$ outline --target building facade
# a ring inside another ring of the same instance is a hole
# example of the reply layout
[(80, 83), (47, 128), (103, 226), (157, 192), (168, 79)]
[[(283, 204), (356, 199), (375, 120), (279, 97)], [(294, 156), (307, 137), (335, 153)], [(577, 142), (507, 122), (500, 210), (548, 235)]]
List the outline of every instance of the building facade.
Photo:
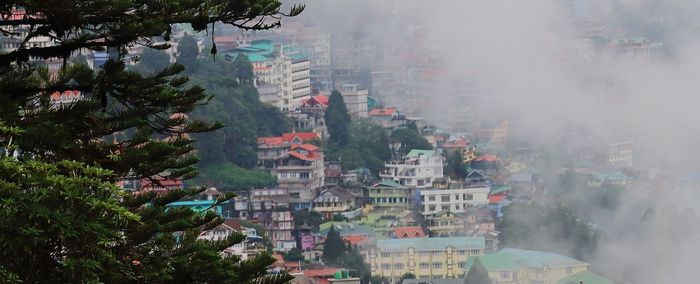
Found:
[(359, 88), (358, 84), (346, 84), (342, 86), (340, 91), (342, 95), (344, 102), (347, 107), (348, 112), (351, 116), (356, 117), (364, 118), (368, 117), (368, 90), (364, 90)]
[(421, 188), (429, 188), (433, 186), (433, 183), (443, 178), (443, 167), (445, 163), (445, 158), (434, 150), (416, 150), (414, 149), (401, 159), (389, 162), (385, 164), (385, 170), (380, 174), (380, 178), (385, 181), (392, 181), (408, 187)]
[(448, 211), (458, 213), (463, 213), (469, 208), (480, 205), (488, 205), (490, 188), (486, 187), (466, 187), (468, 188), (448, 189), (422, 189), (418, 191), (419, 199), (419, 206), (420, 212), (424, 215), (429, 215), (444, 211)]
[(458, 237), (450, 237), (448, 238), (423, 238), (389, 239), (377, 240), (376, 246), (366, 254), (366, 261), (370, 264), (371, 274), (388, 278), (395, 284), (405, 273), (412, 273), (418, 278), (459, 278), (463, 277), (467, 257), (484, 254), (485, 242), (484, 238)]

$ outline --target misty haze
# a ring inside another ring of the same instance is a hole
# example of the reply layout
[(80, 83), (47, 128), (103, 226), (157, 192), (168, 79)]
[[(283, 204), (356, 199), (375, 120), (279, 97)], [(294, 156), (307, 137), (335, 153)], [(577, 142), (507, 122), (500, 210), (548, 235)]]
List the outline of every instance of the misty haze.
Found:
[(554, 0), (528, 1), (484, 0), (317, 0), (29, 1), (11, 0), (0, 3), (0, 283), (129, 283), (462, 284), (613, 284), (696, 283), (700, 251), (700, 126), (700, 52), (700, 2), (685, 0)]

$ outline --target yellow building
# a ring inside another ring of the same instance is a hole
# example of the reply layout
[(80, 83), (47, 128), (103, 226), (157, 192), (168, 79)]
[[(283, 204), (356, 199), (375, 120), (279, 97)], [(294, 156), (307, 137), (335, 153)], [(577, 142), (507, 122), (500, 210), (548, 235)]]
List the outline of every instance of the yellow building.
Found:
[(555, 284), (560, 280), (580, 272), (586, 272), (589, 264), (581, 261), (558, 254), (546, 252), (518, 249), (506, 248), (495, 254), (489, 254), (469, 257), (465, 266), (465, 275), (477, 259), (481, 263), (488, 273), (490, 278), (497, 284), (525, 284), (530, 283)]
[(483, 255), (485, 247), (485, 239), (481, 237), (449, 237), (445, 238), (426, 238), (392, 239), (377, 240), (376, 246), (366, 255), (367, 261), (370, 265), (372, 276), (381, 276), (390, 279), (395, 283), (406, 273), (411, 273), (420, 278), (431, 278), (438, 279), (463, 277), (466, 260), (469, 256)]

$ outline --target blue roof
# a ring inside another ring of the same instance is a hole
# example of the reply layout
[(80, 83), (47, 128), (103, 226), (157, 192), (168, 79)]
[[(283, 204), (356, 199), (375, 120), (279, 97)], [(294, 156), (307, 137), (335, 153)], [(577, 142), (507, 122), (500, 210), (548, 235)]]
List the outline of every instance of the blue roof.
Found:
[(485, 239), (482, 237), (446, 237), (444, 238), (418, 238), (396, 239), (385, 239), (377, 240), (377, 248), (383, 251), (402, 251), (410, 249), (408, 248), (413, 248), (418, 251), (437, 251), (444, 250), (448, 247), (455, 249), (485, 249)]
[(510, 254), (515, 256), (520, 259), (529, 267), (538, 268), (542, 268), (545, 266), (561, 266), (588, 265), (587, 263), (565, 256), (559, 254), (547, 252), (528, 250), (509, 248), (505, 248), (498, 252), (500, 254)]

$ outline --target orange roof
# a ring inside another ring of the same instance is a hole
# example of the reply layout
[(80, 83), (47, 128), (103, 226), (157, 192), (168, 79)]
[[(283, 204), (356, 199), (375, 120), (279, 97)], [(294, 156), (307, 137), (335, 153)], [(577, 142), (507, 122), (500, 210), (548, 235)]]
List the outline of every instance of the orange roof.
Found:
[(504, 200), (506, 196), (504, 195), (500, 195), (500, 194), (498, 195), (493, 195), (489, 196), (489, 203), (494, 204), (500, 203), (500, 202)]
[(308, 269), (303, 271), (303, 274), (308, 277), (319, 277), (334, 276), (335, 273), (341, 271), (341, 268), (323, 268), (319, 269)]
[(311, 152), (316, 151), (319, 149), (317, 146), (310, 144), (298, 144), (300, 145), (294, 144), (296, 145), (292, 145), (291, 149), (293, 150), (299, 148), (306, 150)]
[(325, 107), (327, 107), (329, 103), (329, 101), (328, 96), (322, 95), (316, 95), (318, 96), (313, 96), (307, 100), (302, 104), (307, 105), (315, 105), (319, 104)]
[(307, 155), (294, 151), (289, 151), (288, 154), (301, 160), (308, 161), (314, 161), (319, 156), (314, 152), (310, 153)]
[(352, 245), (360, 245), (365, 243), (368, 241), (366, 237), (362, 235), (354, 234), (350, 235), (343, 236), (343, 240), (346, 242), (351, 244)]
[(416, 226), (414, 227), (402, 227), (394, 228), (394, 231), (396, 238), (402, 239), (407, 238), (421, 238), (425, 237), (425, 234), (421, 227)]
[(261, 138), (257, 138), (258, 145), (259, 144), (274, 145), (278, 145), (283, 144), (284, 141), (282, 137), (259, 137)]
[(317, 139), (319, 138), (318, 134), (314, 132), (297, 132), (293, 133), (285, 133), (282, 135), (282, 139), (286, 142), (291, 142), (296, 137), (297, 137), (303, 141), (307, 141)]
[(495, 161), (499, 160), (497, 156), (493, 155), (486, 155), (479, 157), (475, 160), (478, 161)]
[(397, 109), (395, 108), (384, 108), (386, 109), (374, 108), (376, 109), (372, 109), (369, 113), (370, 116), (390, 116), (394, 115), (397, 111)]
[(61, 95), (66, 96), (73, 96), (77, 97), (81, 95), (81, 92), (76, 90), (75, 91), (69, 90), (68, 90), (61, 93), (57, 92), (59, 91), (54, 92), (50, 95), (51, 99), (55, 101), (60, 99)]

